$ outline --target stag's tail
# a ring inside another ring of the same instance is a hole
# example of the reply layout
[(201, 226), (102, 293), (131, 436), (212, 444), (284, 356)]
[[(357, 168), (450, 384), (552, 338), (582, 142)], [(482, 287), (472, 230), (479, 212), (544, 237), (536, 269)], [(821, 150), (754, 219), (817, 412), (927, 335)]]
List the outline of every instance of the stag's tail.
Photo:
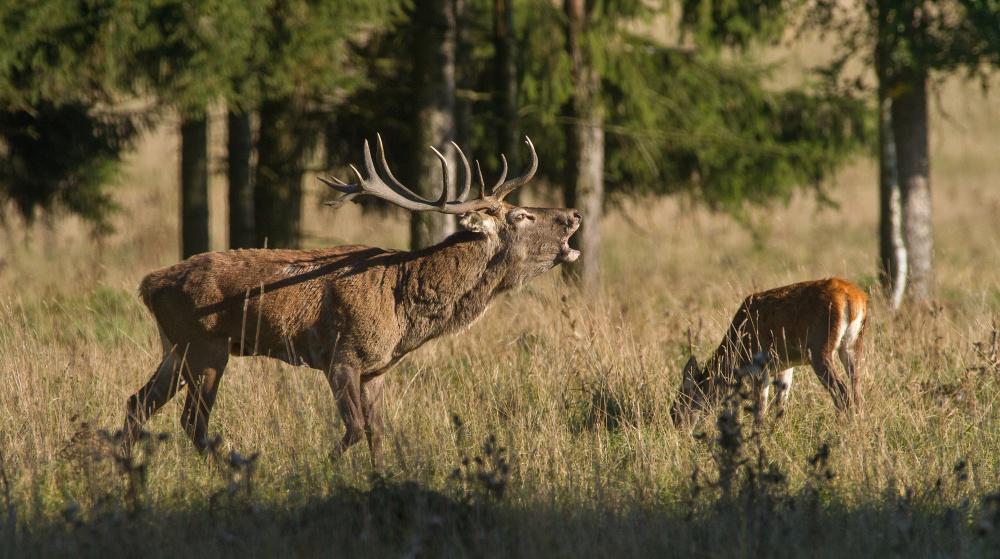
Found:
[(152, 299), (158, 287), (158, 271), (146, 275), (141, 281), (138, 290), (138, 294), (146, 307), (152, 310)]
[(146, 307), (155, 312), (154, 305), (155, 301), (164, 290), (176, 284), (177, 278), (177, 265), (154, 271), (146, 275), (141, 281), (138, 290), (139, 295)]

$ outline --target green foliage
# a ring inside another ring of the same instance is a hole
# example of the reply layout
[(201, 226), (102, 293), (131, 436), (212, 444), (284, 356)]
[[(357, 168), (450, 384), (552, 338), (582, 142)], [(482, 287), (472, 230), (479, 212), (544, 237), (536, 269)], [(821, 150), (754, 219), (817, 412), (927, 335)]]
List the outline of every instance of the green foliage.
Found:
[[(420, 34), (404, 13), (402, 0), (324, 2), (316, 0), (210, 0), (195, 3), (178, 0), (92, 0), (84, 3), (50, 0), (7, 5), (0, 9), (0, 100), (10, 109), (3, 119), (10, 157), (5, 161), (0, 192), (27, 216), (58, 203), (104, 226), (111, 202), (102, 187), (136, 130), (138, 119), (93, 110), (97, 104), (112, 106), (123, 93), (155, 96), (159, 104), (196, 115), (220, 99), (252, 111), (266, 101), (294, 99), (311, 120), (333, 122), (327, 139), (330, 161), (355, 160), (361, 137), (381, 129), (398, 159), (418, 152), (411, 125), (413, 71), (405, 57)], [(627, 31), (635, 20), (649, 20), (665, 6), (637, 0), (599, 0), (588, 4), (591, 21), (583, 44), (601, 73), (607, 140), (606, 178), (611, 192), (692, 192), (715, 207), (736, 210), (744, 201), (761, 202), (788, 195), (795, 186), (816, 184), (863, 145), (869, 132), (864, 105), (835, 92), (804, 89), (776, 93), (763, 87), (768, 69), (719, 52), (776, 38), (786, 25), (785, 15), (798, 2), (773, 0), (751, 4), (729, 1), (687, 0), (681, 3), (680, 30), (693, 32), (698, 51), (681, 52)], [(562, 128), (570, 124), (564, 113), (572, 91), (562, 12), (557, 5), (519, 0), (515, 5), (521, 126), (545, 152), (540, 173), (557, 182), (564, 178), (570, 161)], [(467, 92), (474, 116), (465, 143), (489, 169), (499, 164), (493, 150), (496, 122), (488, 92), (492, 90), (492, 8), (486, 0), (470, 0), (462, 26), (470, 45)], [(54, 166), (46, 155), (67, 152)]]
[(100, 233), (109, 229), (107, 218), (114, 205), (104, 187), (114, 175), (121, 154), (135, 136), (137, 129), (133, 119), (121, 116), (92, 114), (86, 106), (76, 103), (57, 105), (42, 101), (27, 110), (0, 111), (0, 134), (6, 149), (0, 164), (0, 201), (12, 201), (22, 215), (30, 221), (38, 209), (49, 210), (56, 204), (92, 222)]
[(127, 115), (108, 110), (121, 100), (122, 94), (153, 95), (157, 102), (193, 116), (201, 115), (211, 103), (224, 99), (251, 110), (264, 100), (295, 96), (315, 103), (331, 100), (362, 80), (348, 62), (344, 40), (352, 34), (364, 33), (396, 10), (399, 0), (324, 2), (320, 1), (230, 0), (183, 1), (179, 0), (87, 0), (47, 0), (43, 2), (6, 2), (0, 9), (0, 124), (0, 139), (6, 148), (0, 170), (0, 201), (10, 200), (27, 219), (57, 205), (92, 221), (100, 231), (106, 231), (113, 204), (105, 189), (123, 150), (127, 149), (145, 115)]
[(114, 205), (103, 188), (113, 174), (120, 155), (136, 136), (139, 119), (132, 115), (95, 110), (96, 105), (113, 103), (120, 64), (115, 54), (121, 34), (114, 1), (77, 2), (53, 0), (39, 3), (5, 3), (0, 10), (0, 126), (0, 142), (4, 146), (0, 168), (0, 201), (12, 201), (24, 218), (32, 219), (37, 209), (48, 210), (56, 204), (93, 222), (99, 232), (108, 230), (107, 216)]
[(866, 65), (876, 65), (886, 86), (915, 73), (946, 73), (962, 69), (972, 73), (981, 72), (988, 65), (997, 66), (1000, 62), (1000, 5), (991, 0), (866, 0), (863, 5), (865, 17), (860, 17), (834, 0), (817, 0), (807, 13), (804, 29), (817, 29), (823, 34), (835, 34), (840, 45), (835, 60), (824, 72), (834, 79), (845, 77), (848, 60), (859, 58)]
[[(364, 83), (364, 77), (350, 56), (347, 41), (367, 34), (387, 24), (397, 13), (401, 4), (400, 0), (351, 0), (332, 2), (317, 0), (295, 0), (291, 1), (268, 1), (263, 18), (256, 22), (256, 40), (243, 76), (238, 76), (241, 82), (249, 86), (245, 94), (265, 99), (279, 99), (293, 95), (313, 99), (331, 99)], [(256, 84), (252, 84), (255, 77), (260, 81)]]
[(771, 41), (779, 38), (786, 27), (789, 12), (802, 0), (761, 0), (750, 2), (739, 0), (681, 0), (681, 23), (683, 29), (692, 31), (696, 43), (702, 48), (716, 49), (722, 47), (746, 48), (757, 41)]
[[(645, 2), (596, 2), (593, 9), (595, 23), (586, 43), (601, 70), (606, 134), (606, 189), (623, 194), (689, 192), (714, 208), (738, 213), (744, 204), (786, 199), (796, 187), (815, 187), (845, 161), (866, 148), (873, 134), (870, 110), (862, 101), (837, 91), (813, 86), (775, 92), (762, 85), (771, 71), (742, 55), (721, 57), (717, 49), (774, 36), (772, 12), (785, 5), (777, 2), (760, 12), (718, 3), (712, 22), (705, 24), (715, 48), (691, 52), (670, 47), (620, 29), (628, 17), (649, 16), (656, 10)], [(555, 182), (563, 181), (570, 161), (563, 128), (570, 123), (564, 111), (572, 93), (571, 62), (566, 50), (563, 14), (556, 5), (521, 2), (515, 4), (515, 31), (518, 37), (519, 104), (522, 133), (529, 135), (542, 153), (539, 174)], [(408, 126), (412, 77), (402, 57), (413, 31), (404, 20), (384, 34), (356, 48), (357, 59), (365, 61), (368, 81), (349, 98), (338, 114), (330, 149), (331, 163), (356, 160), (362, 139), (380, 129), (396, 161), (415, 150)], [(491, 115), (491, 12), (473, 1), (465, 31), (476, 48), (471, 54), (472, 115)], [(498, 163), (493, 152), (495, 128), (490, 118), (474, 118), (465, 145), (490, 169)], [(686, 17), (681, 26), (692, 26), (695, 20)], [(684, 10), (694, 9), (699, 3), (689, 2)]]
[(194, 114), (202, 112), (209, 103), (222, 97), (233, 95), (233, 73), (242, 70), (257, 35), (253, 22), (263, 18), (264, 4), (259, 1), (208, 0), (199, 2), (186, 2), (182, 0), (150, 0), (141, 2), (122, 3), (119, 24), (126, 30), (123, 48), (128, 66), (128, 84), (134, 91), (155, 93), (161, 102)]
[(610, 190), (640, 190), (662, 194), (690, 190), (713, 207), (737, 212), (744, 202), (765, 203), (774, 198), (786, 199), (795, 187), (816, 185), (865, 145), (872, 134), (869, 112), (861, 101), (829, 91), (792, 90), (781, 92), (768, 91), (761, 83), (768, 71), (744, 60), (729, 64), (716, 59), (667, 50), (645, 42), (633, 41), (629, 51), (630, 59), (614, 66), (607, 76), (605, 90), (609, 98), (609, 120), (607, 173)]
[(93, 0), (86, 2), (67, 0), (49, 0), (44, 2), (4, 2), (0, 7), (0, 96), (0, 102), (6, 108), (27, 108), (43, 100), (57, 103), (62, 101), (81, 102), (108, 101), (111, 97), (120, 66), (116, 53), (121, 38), (115, 0)]
[[(849, 158), (865, 149), (874, 135), (870, 110), (861, 100), (836, 90), (805, 86), (785, 91), (771, 91), (762, 84), (771, 71), (743, 55), (720, 56), (716, 50), (728, 46), (748, 46), (751, 41), (775, 38), (784, 20), (770, 15), (788, 3), (768, 3), (761, 11), (748, 10), (744, 3), (715, 3), (711, 18), (702, 21), (690, 13), (703, 3), (686, 2), (682, 27), (701, 26), (703, 40), (711, 40), (710, 48), (693, 51), (672, 48), (643, 37), (621, 31), (609, 36), (606, 32), (611, 23), (603, 22), (592, 38), (603, 54), (595, 59), (601, 66), (605, 103), (606, 153), (605, 176), (609, 192), (691, 193), (714, 208), (738, 212), (744, 203), (761, 203), (787, 198), (796, 187), (815, 187)], [(557, 181), (564, 175), (565, 145), (559, 126), (567, 124), (562, 111), (570, 96), (570, 65), (561, 33), (553, 32), (561, 20), (556, 10), (521, 10), (519, 28), (525, 30), (522, 52), (521, 104), (526, 130), (550, 155), (541, 170)]]

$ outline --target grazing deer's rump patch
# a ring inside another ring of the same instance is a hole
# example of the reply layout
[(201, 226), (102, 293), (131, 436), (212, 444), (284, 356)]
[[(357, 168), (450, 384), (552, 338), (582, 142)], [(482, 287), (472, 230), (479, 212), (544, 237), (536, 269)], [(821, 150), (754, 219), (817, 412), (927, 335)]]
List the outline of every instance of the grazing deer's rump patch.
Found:
[(859, 310), (855, 316), (850, 322), (847, 327), (846, 332), (843, 338), (843, 343), (848, 346), (856, 342), (860, 335), (865, 322), (866, 314), (865, 310)]

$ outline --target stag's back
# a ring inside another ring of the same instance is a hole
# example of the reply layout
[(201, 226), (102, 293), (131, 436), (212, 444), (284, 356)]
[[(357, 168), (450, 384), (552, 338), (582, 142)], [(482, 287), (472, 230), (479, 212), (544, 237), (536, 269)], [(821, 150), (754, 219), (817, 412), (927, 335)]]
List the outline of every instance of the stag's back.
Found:
[[(175, 343), (213, 338), (227, 338), (266, 344), (292, 338), (317, 325), (321, 319), (336, 320), (377, 299), (372, 292), (380, 289), (385, 281), (372, 282), (370, 277), (386, 270), (378, 261), (392, 256), (393, 252), (362, 246), (345, 246), (318, 250), (272, 250), (253, 249), (199, 254), (177, 264), (150, 273), (140, 283), (139, 294), (169, 339)], [(346, 301), (337, 292), (354, 292), (354, 299)], [(364, 289), (342, 289), (356, 283)], [(324, 311), (335, 311), (324, 317)]]

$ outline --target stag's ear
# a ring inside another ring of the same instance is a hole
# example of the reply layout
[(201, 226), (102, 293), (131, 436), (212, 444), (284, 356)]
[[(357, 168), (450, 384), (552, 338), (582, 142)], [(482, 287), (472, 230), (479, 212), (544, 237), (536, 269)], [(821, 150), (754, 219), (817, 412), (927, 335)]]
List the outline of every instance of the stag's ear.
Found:
[(486, 234), (495, 234), (497, 231), (497, 224), (494, 218), (480, 211), (473, 211), (463, 215), (458, 223), (465, 229), (472, 232)]

